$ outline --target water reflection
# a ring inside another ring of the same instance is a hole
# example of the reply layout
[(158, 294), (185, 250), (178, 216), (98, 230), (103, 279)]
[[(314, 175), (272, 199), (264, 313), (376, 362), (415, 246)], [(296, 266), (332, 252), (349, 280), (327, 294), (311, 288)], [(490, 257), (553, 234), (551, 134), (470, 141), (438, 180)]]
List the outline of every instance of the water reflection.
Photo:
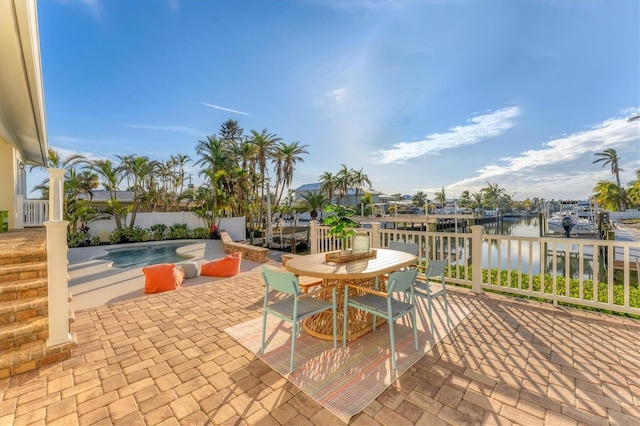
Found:
[[(557, 243), (547, 244), (536, 241), (512, 241), (490, 240), (483, 242), (483, 268), (490, 268), (517, 270), (534, 275), (540, 274), (542, 268), (545, 273), (554, 274), (554, 262), (556, 272), (564, 277), (566, 264), (565, 245), (572, 243), (561, 241)], [(518, 237), (540, 237), (539, 217), (530, 217), (507, 221), (500, 221), (484, 224), (483, 233), (489, 235), (506, 235)], [(569, 274), (571, 278), (578, 278), (580, 274), (580, 258), (577, 252), (573, 251), (573, 247), (569, 247)], [(583, 258), (582, 275), (584, 279), (593, 279), (592, 260), (592, 254), (586, 246)], [(464, 252), (465, 248), (460, 246), (457, 251)], [(460, 258), (457, 263), (464, 264), (464, 259)], [(555, 263), (553, 255), (555, 251)]]

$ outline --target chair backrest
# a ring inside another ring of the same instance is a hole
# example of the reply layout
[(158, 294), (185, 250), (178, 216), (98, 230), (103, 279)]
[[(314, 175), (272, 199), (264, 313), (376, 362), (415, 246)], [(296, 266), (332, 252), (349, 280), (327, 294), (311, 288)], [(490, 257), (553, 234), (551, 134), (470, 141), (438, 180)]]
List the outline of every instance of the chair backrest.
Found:
[(262, 274), (268, 289), (269, 287), (277, 291), (284, 293), (291, 294), (296, 296), (300, 294), (300, 290), (297, 277), (293, 274), (289, 272), (276, 271), (265, 266), (262, 266)]
[(393, 250), (402, 251), (413, 255), (418, 257), (419, 248), (418, 244), (414, 243), (408, 243), (396, 241), (391, 241), (389, 244), (389, 249)]
[(444, 280), (444, 272), (446, 267), (448, 263), (448, 260), (431, 260), (427, 265), (425, 270), (425, 274), (427, 278), (441, 276)]
[(407, 290), (411, 289), (417, 277), (418, 269), (411, 269), (413, 270), (401, 271), (396, 271), (390, 274), (388, 279), (387, 292), (390, 295), (395, 292), (403, 292)]

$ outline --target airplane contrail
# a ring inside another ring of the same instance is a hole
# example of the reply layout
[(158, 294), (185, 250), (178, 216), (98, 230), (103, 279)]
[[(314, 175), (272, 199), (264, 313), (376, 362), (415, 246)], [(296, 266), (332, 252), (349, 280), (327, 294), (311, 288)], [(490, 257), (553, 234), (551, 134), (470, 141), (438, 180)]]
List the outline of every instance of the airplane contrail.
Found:
[(249, 116), (251, 116), (251, 114), (244, 112), (232, 109), (219, 106), (207, 103), (202, 102), (203, 105), (216, 109), (217, 109), (230, 112), (244, 115)]

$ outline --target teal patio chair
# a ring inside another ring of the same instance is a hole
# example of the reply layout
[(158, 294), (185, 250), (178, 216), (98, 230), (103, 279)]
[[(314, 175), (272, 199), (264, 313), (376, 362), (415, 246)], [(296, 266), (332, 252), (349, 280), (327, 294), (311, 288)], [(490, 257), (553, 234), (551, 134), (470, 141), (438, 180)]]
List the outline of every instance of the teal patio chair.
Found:
[[(337, 315), (336, 290), (335, 286), (322, 288), (308, 293), (302, 293), (299, 286), (297, 277), (293, 273), (276, 271), (264, 266), (262, 272), (265, 284), (265, 289), (261, 348), (260, 352), (264, 355), (267, 314), (271, 314), (282, 320), (292, 324), (290, 368), (290, 373), (294, 372), (294, 360), (296, 339), (299, 329), (299, 322), (305, 318), (326, 310), (333, 310), (333, 333), (334, 349), (337, 349)], [(328, 290), (332, 290), (332, 301), (320, 300), (311, 296)], [(276, 296), (278, 292), (286, 297), (271, 301), (270, 296)]]
[[(390, 336), (391, 356), (393, 369), (396, 370), (395, 342), (394, 331), (394, 321), (411, 313), (414, 336), (415, 350), (418, 351), (418, 342), (414, 287), (418, 271), (414, 270), (400, 271), (394, 272), (389, 276), (386, 293), (378, 290), (353, 284), (345, 284), (344, 303), (344, 318), (348, 318), (348, 308), (353, 307), (373, 314), (373, 329), (375, 332), (377, 316), (386, 319), (388, 323)], [(349, 298), (349, 291), (352, 287), (367, 293), (364, 295)], [(409, 303), (396, 299), (393, 295), (404, 295), (407, 290), (411, 294)], [(343, 347), (346, 347), (347, 329), (347, 324), (345, 320), (343, 331)]]
[(394, 250), (405, 252), (413, 255), (417, 257), (419, 252), (419, 248), (418, 244), (414, 243), (408, 243), (397, 241), (390, 241), (388, 248)]
[[(415, 296), (426, 298), (428, 302), (428, 312), (432, 338), (435, 340), (433, 314), (433, 299), (440, 297), (444, 299), (445, 314), (448, 326), (452, 324), (448, 311), (448, 304), (445, 279), (445, 269), (448, 263), (448, 259), (444, 260), (433, 260), (429, 261), (425, 268), (425, 281), (416, 281), (415, 288)], [(440, 277), (441, 283), (436, 285), (442, 287), (439, 289), (431, 288), (434, 283), (429, 279), (439, 277)]]

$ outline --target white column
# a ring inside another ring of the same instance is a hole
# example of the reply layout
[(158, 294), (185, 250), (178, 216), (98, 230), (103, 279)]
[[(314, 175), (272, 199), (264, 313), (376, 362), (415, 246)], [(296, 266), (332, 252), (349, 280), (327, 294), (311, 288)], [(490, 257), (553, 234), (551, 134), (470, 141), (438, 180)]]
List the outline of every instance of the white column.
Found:
[(14, 222), (14, 228), (19, 229), (24, 228), (24, 196), (19, 194), (16, 198), (16, 204)]
[(67, 238), (67, 231), (68, 221), (63, 220), (63, 205), (64, 199), (63, 184), (64, 170), (58, 169), (49, 169), (50, 178), (49, 199), (50, 210), (49, 215), (50, 220), (44, 223), (47, 230), (47, 252), (49, 331), (48, 347), (64, 344), (71, 341), (71, 335), (69, 331), (68, 301)]
[(483, 226), (479, 225), (471, 226), (472, 242), (472, 269), (473, 273), (472, 282), (472, 290), (477, 293), (482, 293), (482, 266), (483, 262), (482, 241), (482, 234)]
[(53, 169), (49, 169), (49, 221), (58, 221), (63, 220), (63, 213), (64, 191), (63, 185), (64, 173), (64, 169)]

